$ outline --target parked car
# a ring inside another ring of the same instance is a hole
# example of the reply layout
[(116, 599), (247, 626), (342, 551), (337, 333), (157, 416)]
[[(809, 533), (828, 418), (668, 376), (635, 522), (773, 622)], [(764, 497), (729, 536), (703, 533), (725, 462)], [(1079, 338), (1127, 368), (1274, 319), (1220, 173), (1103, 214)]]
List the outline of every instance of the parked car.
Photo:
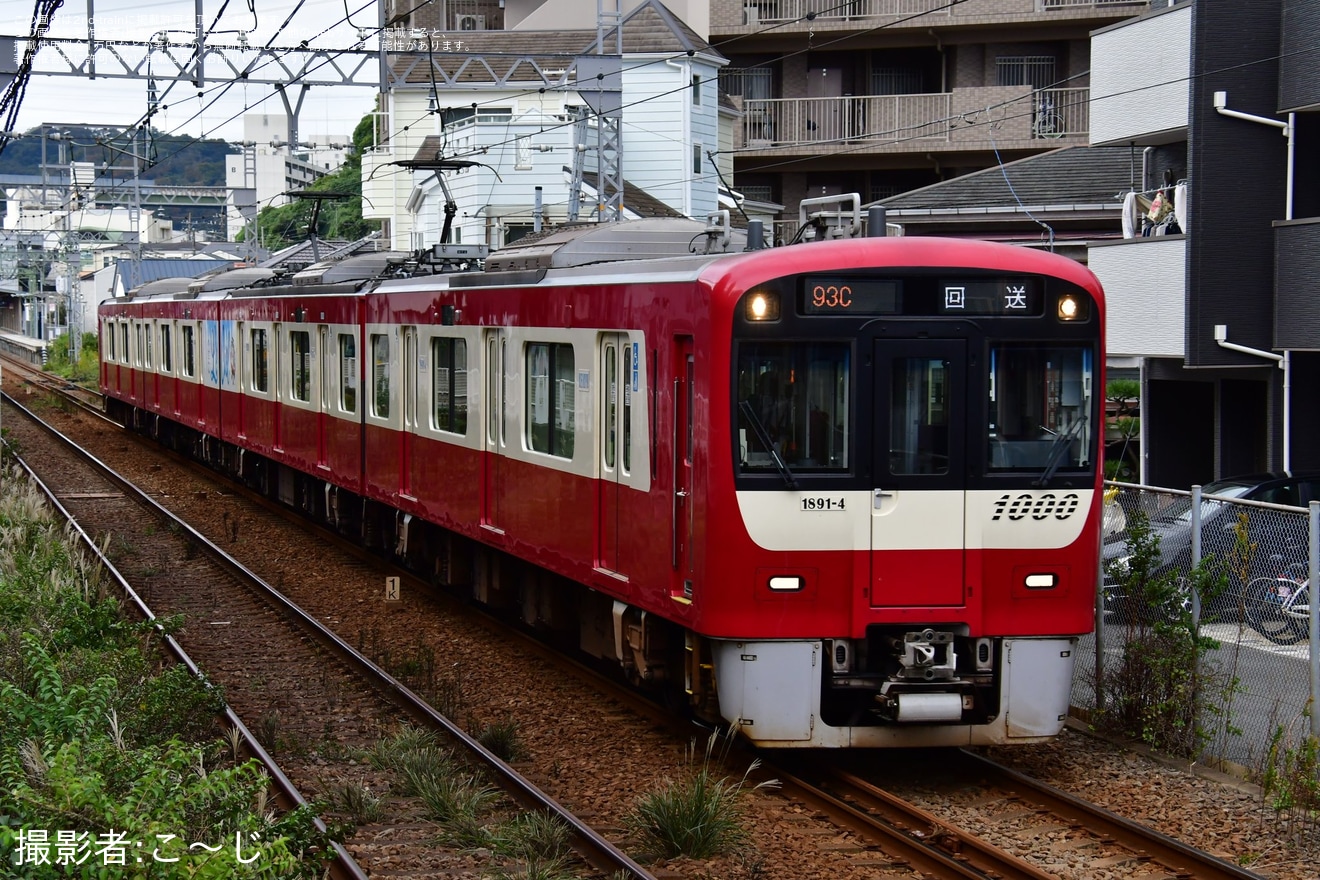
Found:
[[(1320, 500), (1320, 472), (1290, 474), (1275, 472), (1237, 476), (1214, 481), (1202, 487), (1201, 532), (1202, 557), (1213, 556), (1218, 570), (1227, 577), (1226, 589), (1216, 598), (1202, 603), (1202, 619), (1237, 619), (1243, 585), (1256, 577), (1278, 575), (1308, 561), (1308, 519), (1301, 510), (1294, 514), (1233, 504), (1230, 500), (1249, 500), (1305, 508), (1311, 500)], [(1175, 571), (1181, 579), (1192, 569), (1192, 506), (1190, 496), (1178, 496), (1164, 507), (1148, 514), (1152, 535), (1159, 538), (1159, 561), (1152, 572), (1153, 576)], [(1103, 596), (1106, 617), (1126, 622), (1140, 620), (1140, 614), (1154, 612), (1133, 607), (1113, 569), (1123, 570), (1130, 555), (1126, 532), (1104, 535), (1103, 558), (1105, 565)], [(1190, 592), (1183, 589), (1161, 613), (1166, 617), (1191, 604)], [(1244, 555), (1236, 546), (1240, 513), (1247, 513), (1247, 551)]]

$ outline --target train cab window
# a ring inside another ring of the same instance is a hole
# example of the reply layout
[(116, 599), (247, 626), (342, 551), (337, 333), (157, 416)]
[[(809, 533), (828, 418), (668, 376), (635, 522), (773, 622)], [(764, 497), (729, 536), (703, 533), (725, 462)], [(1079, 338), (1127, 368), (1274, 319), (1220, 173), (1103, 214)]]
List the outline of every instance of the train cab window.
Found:
[(269, 376), (268, 372), (269, 358), (267, 339), (267, 331), (263, 329), (251, 329), (252, 370), (251, 375), (252, 390), (259, 392), (267, 392), (269, 387)]
[(160, 327), (161, 332), (160, 347), (160, 363), (161, 371), (165, 373), (171, 373), (173, 369), (172, 347), (171, 343), (172, 339), (171, 329), (167, 324)]
[(290, 393), (295, 400), (310, 401), (311, 375), (310, 331), (290, 331), (291, 379)]
[(1088, 346), (1043, 346), (1023, 344), (1002, 344), (991, 347), (989, 366), (988, 409), (988, 454), (990, 471), (1011, 471), (1057, 469), (1065, 471), (1089, 468), (1092, 463), (1087, 460), (1092, 438), (1092, 420), (1094, 416), (1092, 352)]
[(372, 415), (381, 418), (388, 418), (390, 414), (389, 338), (383, 334), (372, 334), (371, 339), (372, 377), (373, 392), (372, 403)]
[(950, 467), (950, 447), (958, 438), (950, 437), (950, 363), (942, 357), (897, 357), (890, 363), (889, 464), (891, 474), (947, 474)]
[(468, 405), (467, 390), (466, 343), (464, 339), (434, 338), (432, 342), (432, 362), (434, 366), (434, 401), (432, 425), (435, 429), (466, 435)]
[(736, 364), (737, 400), (735, 450), (741, 474), (774, 473), (784, 465), (796, 471), (823, 472), (847, 472), (851, 466), (851, 351), (848, 343), (773, 342), (740, 344)]
[(183, 325), (181, 329), (182, 357), (182, 370), (184, 376), (191, 378), (196, 377), (196, 353), (194, 327), (190, 325)]
[(526, 347), (526, 417), (527, 443), (532, 450), (571, 459), (574, 453), (575, 409), (575, 368), (573, 347), (567, 344), (532, 343)]
[(355, 413), (358, 376), (356, 346), (356, 338), (349, 334), (339, 334), (340, 392), (340, 408), (347, 413)]

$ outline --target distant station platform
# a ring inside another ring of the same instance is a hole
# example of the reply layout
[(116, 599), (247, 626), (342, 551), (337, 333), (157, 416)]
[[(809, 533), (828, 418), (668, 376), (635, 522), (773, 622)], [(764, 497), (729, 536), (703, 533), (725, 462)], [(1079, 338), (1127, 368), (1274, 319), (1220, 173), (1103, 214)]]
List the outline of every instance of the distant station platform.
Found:
[(22, 359), (35, 366), (43, 365), (47, 343), (43, 340), (31, 337), (6, 329), (0, 329), (0, 350), (12, 356)]

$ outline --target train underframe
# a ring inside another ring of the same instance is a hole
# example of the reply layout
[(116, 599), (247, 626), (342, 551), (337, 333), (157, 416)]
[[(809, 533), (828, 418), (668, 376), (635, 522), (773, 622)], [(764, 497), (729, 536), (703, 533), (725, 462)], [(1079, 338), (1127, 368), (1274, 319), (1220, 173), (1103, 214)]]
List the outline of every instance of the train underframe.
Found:
[(107, 398), (108, 413), (134, 429), (331, 528), (441, 588), (515, 618), (561, 647), (576, 649), (610, 667), (634, 685), (660, 694), (669, 705), (683, 705), (703, 721), (735, 723), (753, 743), (778, 747), (872, 747), (994, 744), (1045, 740), (1057, 735), (1067, 714), (1075, 638), (973, 638), (965, 625), (872, 625), (861, 639), (747, 641), (705, 638), (664, 619), (469, 538), (162, 417)]

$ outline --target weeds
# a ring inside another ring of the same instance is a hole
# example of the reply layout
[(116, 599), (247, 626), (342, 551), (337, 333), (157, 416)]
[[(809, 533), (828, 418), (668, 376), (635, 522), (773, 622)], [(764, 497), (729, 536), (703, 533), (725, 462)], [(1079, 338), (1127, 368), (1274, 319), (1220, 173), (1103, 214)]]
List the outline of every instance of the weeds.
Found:
[[(662, 858), (686, 857), (702, 859), (744, 848), (748, 839), (742, 824), (743, 810), (741, 800), (747, 789), (750, 774), (760, 765), (754, 760), (737, 780), (718, 774), (718, 766), (724, 762), (736, 732), (731, 730), (722, 738), (718, 732), (710, 735), (700, 767), (696, 765), (696, 742), (689, 745), (688, 762), (694, 768), (689, 778), (681, 782), (668, 781), (658, 790), (643, 796), (632, 813), (625, 818), (625, 824), (634, 839), (645, 849)], [(751, 790), (779, 785), (776, 780), (757, 783)], [(716, 747), (723, 743), (716, 759)]]
[(1216, 731), (1205, 723), (1206, 717), (1218, 717), (1239, 686), (1237, 679), (1224, 673), (1206, 655), (1220, 646), (1217, 641), (1202, 635), (1183, 599), (1191, 590), (1210, 600), (1223, 591), (1226, 580), (1211, 558), (1205, 558), (1186, 580), (1171, 572), (1159, 572), (1159, 536), (1152, 531), (1145, 512), (1136, 510), (1128, 514), (1127, 557), (1119, 564), (1109, 564), (1108, 573), (1135, 605), (1118, 660), (1097, 671), (1096, 691), (1105, 695), (1092, 720), (1097, 728), (1142, 741), (1176, 757), (1197, 758)]
[(1289, 730), (1282, 724), (1276, 725), (1260, 771), (1260, 783), (1263, 803), (1282, 820), (1282, 827), (1291, 836), (1299, 839), (1308, 831), (1314, 831), (1320, 822), (1320, 740), (1308, 733), (1298, 733), (1297, 727), (1308, 730), (1313, 707), (1309, 704)]
[(528, 880), (551, 880), (569, 876), (568, 869), (572, 856), (570, 844), (571, 829), (558, 817), (547, 813), (535, 812), (521, 814), (502, 825), (489, 835), (489, 845), (496, 854), (519, 862), (520, 871), (499, 871), (495, 876), (501, 878), (524, 878)]
[(382, 818), (384, 812), (381, 798), (372, 793), (365, 785), (359, 782), (348, 782), (335, 787), (330, 794), (333, 807), (347, 815), (357, 824), (374, 824)]
[(522, 739), (518, 723), (513, 720), (505, 720), (485, 726), (476, 736), (477, 741), (489, 751), (507, 763), (511, 763), (526, 759), (528, 755), (528, 751)]

